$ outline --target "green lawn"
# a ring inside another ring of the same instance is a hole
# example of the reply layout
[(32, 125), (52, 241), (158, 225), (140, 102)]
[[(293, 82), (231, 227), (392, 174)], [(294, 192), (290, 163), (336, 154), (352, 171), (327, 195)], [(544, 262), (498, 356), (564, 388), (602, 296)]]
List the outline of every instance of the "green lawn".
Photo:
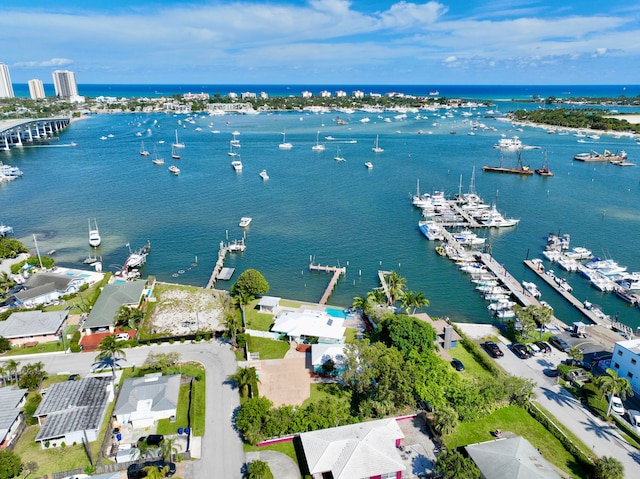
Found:
[(279, 359), (284, 358), (285, 354), (290, 348), (289, 343), (282, 341), (278, 341), (265, 338), (253, 337), (249, 337), (248, 340), (250, 352), (260, 352), (260, 360), (269, 359)]
[(357, 330), (354, 328), (346, 328), (345, 333), (345, 342), (346, 344), (353, 343), (357, 342)]
[(480, 379), (486, 378), (491, 376), (491, 373), (484, 368), (481, 364), (477, 362), (473, 355), (472, 355), (466, 350), (462, 344), (458, 343), (455, 348), (453, 348), (447, 351), (451, 357), (459, 359), (463, 364), (466, 370), (460, 373), (464, 376), (474, 377)]
[(298, 464), (298, 460), (293, 443), (293, 441), (288, 441), (262, 447), (255, 446), (245, 443), (244, 446), (244, 452), (263, 451), (268, 450), (280, 452), (292, 458), (296, 464)]
[(255, 300), (245, 307), (245, 320), (247, 329), (250, 329), (262, 331), (269, 331), (270, 328), (274, 321), (272, 314), (260, 313), (256, 308), (257, 303), (258, 305), (258, 300)]
[(321, 383), (310, 383), (310, 397), (303, 402), (302, 407), (303, 409), (312, 403), (317, 402), (325, 398), (332, 397), (337, 398), (343, 401), (349, 402), (351, 397), (351, 391), (345, 388), (336, 383), (329, 383), (325, 384)]
[(540, 451), (544, 458), (573, 477), (585, 478), (589, 476), (555, 437), (523, 409), (515, 406), (508, 406), (497, 411), (492, 414), (472, 423), (461, 423), (455, 434), (445, 437), (445, 442), (448, 448), (454, 448), (470, 444), (488, 441), (494, 439), (491, 432), (499, 429), (505, 432), (512, 432), (527, 439), (532, 445)]
[[(178, 405), (175, 422), (170, 422), (169, 418), (158, 420), (157, 433), (160, 434), (167, 435), (176, 434), (179, 427), (186, 428), (188, 423), (188, 414), (189, 394), (190, 388), (188, 383), (180, 386), (180, 391), (178, 401)], [(195, 436), (195, 429), (194, 434)]]
[(39, 466), (36, 472), (31, 476), (38, 477), (55, 472), (86, 468), (90, 463), (83, 446), (79, 444), (75, 445), (68, 445), (64, 448), (59, 447), (57, 448), (41, 449), (40, 444), (35, 442), (35, 438), (40, 428), (39, 426), (30, 426), (25, 431), (20, 438), (16, 446), (15, 451), (20, 457), (23, 464), (30, 461), (36, 462)]
[(3, 356), (10, 356), (30, 354), (47, 353), (54, 352), (63, 351), (62, 343), (59, 341), (54, 342), (46, 343), (41, 343), (36, 346), (27, 348), (21, 347), (17, 347), (13, 348), (6, 352)]

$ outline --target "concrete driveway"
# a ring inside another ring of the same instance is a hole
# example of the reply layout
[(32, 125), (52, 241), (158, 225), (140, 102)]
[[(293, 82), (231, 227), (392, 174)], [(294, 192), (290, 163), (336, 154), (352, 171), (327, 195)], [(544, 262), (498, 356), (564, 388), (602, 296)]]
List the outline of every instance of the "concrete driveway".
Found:
[(274, 477), (274, 479), (300, 479), (301, 475), (297, 464), (288, 455), (275, 451), (264, 450), (266, 451), (247, 452), (246, 459), (247, 464), (255, 460), (261, 460), (267, 462)]

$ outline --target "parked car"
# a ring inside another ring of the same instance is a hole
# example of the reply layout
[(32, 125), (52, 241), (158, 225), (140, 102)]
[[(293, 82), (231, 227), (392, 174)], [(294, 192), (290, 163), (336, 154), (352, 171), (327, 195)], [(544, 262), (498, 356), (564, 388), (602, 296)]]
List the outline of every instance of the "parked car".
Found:
[(611, 410), (616, 413), (620, 415), (624, 415), (625, 411), (625, 409), (622, 401), (618, 396), (614, 396), (611, 400)]
[(565, 365), (579, 367), (586, 370), (590, 371), (592, 368), (591, 364), (583, 360), (579, 360), (571, 358), (569, 358), (563, 361)]
[(149, 446), (153, 446), (152, 447), (158, 446), (163, 442), (164, 438), (164, 436), (159, 434), (152, 434), (152, 435), (140, 437), (137, 441), (139, 445), (141, 443), (145, 443)]
[(561, 351), (566, 351), (570, 349), (571, 347), (567, 342), (567, 341), (562, 338), (558, 336), (552, 336), (549, 340), (550, 343), (555, 347)]
[(526, 359), (530, 357), (531, 357), (531, 355), (524, 344), (517, 343), (513, 343), (511, 347), (512, 352), (517, 356), (522, 359)]
[(638, 434), (640, 434), (640, 411), (629, 409), (627, 412), (629, 419), (629, 421), (634, 431)]
[(527, 349), (531, 356), (537, 356), (542, 354), (542, 351), (534, 343), (530, 343), (525, 345)]
[(455, 359), (455, 357), (451, 362), (452, 366), (458, 371), (464, 371), (465, 369), (463, 364), (459, 359)]
[(559, 371), (556, 369), (558, 368), (546, 368), (548, 369), (544, 369), (543, 372), (546, 376), (551, 377), (558, 377), (559, 375)]
[(176, 471), (176, 467), (175, 463), (171, 462), (167, 462), (162, 459), (148, 461), (141, 463), (135, 463), (130, 465), (127, 469), (127, 475), (128, 479), (138, 479), (146, 477), (147, 475), (146, 467), (157, 467), (157, 469), (161, 471), (163, 469), (168, 465), (168, 470), (165, 477), (170, 477), (174, 475)]
[(485, 349), (491, 356), (495, 358), (502, 357), (504, 356), (504, 354), (497, 344), (495, 342), (491, 341), (486, 341), (484, 344)]
[(550, 354), (551, 352), (551, 348), (546, 342), (542, 341), (535, 341), (534, 344), (545, 354)]

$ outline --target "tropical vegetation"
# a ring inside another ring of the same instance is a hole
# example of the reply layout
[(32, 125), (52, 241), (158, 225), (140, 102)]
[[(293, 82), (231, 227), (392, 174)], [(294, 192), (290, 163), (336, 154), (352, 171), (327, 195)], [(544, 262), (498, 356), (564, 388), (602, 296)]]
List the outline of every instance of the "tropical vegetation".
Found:
[(607, 112), (600, 109), (585, 108), (579, 109), (555, 108), (555, 109), (518, 110), (510, 114), (514, 119), (520, 121), (527, 121), (560, 127), (584, 129), (592, 129), (608, 131), (619, 131), (640, 133), (640, 125), (632, 124), (624, 119), (619, 119), (606, 114)]

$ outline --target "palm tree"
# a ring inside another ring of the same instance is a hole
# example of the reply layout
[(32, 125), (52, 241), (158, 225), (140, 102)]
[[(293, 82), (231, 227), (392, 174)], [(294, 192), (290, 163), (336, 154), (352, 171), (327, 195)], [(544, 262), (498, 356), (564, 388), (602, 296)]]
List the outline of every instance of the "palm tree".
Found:
[(4, 293), (6, 292), (16, 284), (14, 280), (12, 280), (10, 276), (7, 272), (4, 272), (0, 273), (0, 293)]
[(162, 443), (161, 448), (161, 454), (166, 462), (173, 462), (174, 455), (179, 453), (179, 449), (175, 442), (175, 438), (171, 438), (165, 437)]
[(378, 305), (379, 304), (385, 304), (387, 303), (387, 299), (384, 293), (381, 289), (377, 288), (367, 293), (367, 299), (373, 302)]
[(457, 429), (459, 422), (459, 418), (458, 414), (453, 407), (446, 405), (436, 409), (433, 420), (433, 426), (436, 432), (441, 436), (451, 434)]
[(165, 478), (169, 470), (168, 464), (161, 469), (155, 466), (149, 466), (142, 468), (146, 473), (146, 477), (149, 479), (160, 479)]
[(255, 299), (254, 295), (250, 293), (245, 291), (241, 291), (234, 296), (235, 303), (240, 307), (241, 312), (242, 326), (242, 330), (246, 329), (245, 314), (245, 308), (251, 301)]
[(571, 358), (578, 361), (578, 360), (582, 360), (584, 357), (583, 352), (577, 347), (572, 347), (567, 351), (567, 355)]
[(406, 289), (406, 278), (402, 277), (396, 271), (392, 271), (384, 276), (387, 283), (388, 306), (393, 306), (401, 295)]
[(5, 372), (9, 379), (9, 383), (17, 382), (17, 375), (18, 369), (21, 363), (12, 359), (11, 359), (5, 362)]
[(596, 463), (594, 470), (594, 475), (596, 479), (624, 479), (624, 466), (620, 461), (613, 457), (602, 456)]
[(253, 460), (248, 466), (247, 471), (248, 475), (248, 479), (269, 479), (274, 477), (267, 462), (259, 460)]
[(367, 317), (370, 315), (372, 308), (370, 298), (367, 296), (358, 296), (353, 298), (352, 308), (355, 310), (361, 310), (364, 316)]
[(630, 383), (626, 378), (619, 378), (617, 372), (611, 368), (607, 368), (606, 373), (608, 374), (600, 376), (595, 379), (595, 382), (602, 392), (602, 398), (606, 395), (610, 396), (606, 415), (609, 416), (611, 412), (612, 405), (612, 401), (615, 395), (624, 400), (628, 395), (632, 395), (633, 393)]
[(225, 329), (223, 333), (223, 337), (229, 340), (234, 348), (238, 347), (237, 346), (237, 335), (242, 326), (241, 319), (238, 315), (236, 310), (226, 309), (223, 315), (223, 322)]
[(428, 307), (430, 303), (428, 299), (426, 298), (422, 292), (407, 291), (400, 294), (400, 300), (404, 309), (406, 310), (407, 314), (415, 314), (416, 309), (424, 307)]
[(258, 381), (255, 367), (246, 367), (242, 368), (238, 367), (237, 372), (229, 376), (229, 379), (235, 381), (237, 385), (242, 397), (248, 397), (249, 387), (253, 385), (257, 381)]
[(126, 358), (126, 354), (119, 344), (120, 342), (115, 335), (110, 335), (104, 337), (100, 342), (98, 346), (100, 353), (96, 356), (96, 360), (104, 363), (108, 363), (111, 365), (114, 382), (115, 380), (115, 371), (116, 363), (118, 358)]
[(539, 306), (541, 307), (534, 306), (532, 317), (536, 324), (539, 329), (540, 335), (540, 339), (546, 326), (550, 320), (553, 315), (553, 311), (550, 307), (546, 306)]

